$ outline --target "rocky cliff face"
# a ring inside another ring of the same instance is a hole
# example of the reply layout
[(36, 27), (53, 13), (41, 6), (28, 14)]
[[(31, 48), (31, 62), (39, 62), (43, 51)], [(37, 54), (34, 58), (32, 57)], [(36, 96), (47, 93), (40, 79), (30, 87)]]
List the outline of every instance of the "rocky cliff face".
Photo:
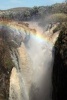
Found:
[(9, 47), (5, 40), (4, 39), (3, 33), (2, 35), (0, 31), (0, 100), (8, 100), (9, 92), (9, 79), (11, 70), (14, 65), (10, 56)]
[[(10, 77), (11, 71), (12, 69), (15, 65), (12, 60), (10, 50), (11, 52), (11, 48), (12, 46), (16, 48), (20, 43), (19, 41), (20, 41), (21, 41), (21, 37), (20, 39), (18, 42), (19, 35), (18, 37), (18, 33), (16, 37), (15, 35), (11, 29), (9, 28), (7, 28), (7, 24), (8, 23), (3, 23), (3, 21), (1, 22), (0, 20), (0, 100), (8, 100), (9, 96), (9, 89)], [(12, 41), (15, 37), (15, 41), (18, 43), (15, 44), (13, 43), (14, 41), (11, 42), (11, 39)], [(4, 25), (6, 24), (6, 26)]]
[(57, 40), (55, 44), (55, 56), (53, 70), (53, 100), (67, 100), (67, 23), (63, 23), (61, 29), (61, 31)]

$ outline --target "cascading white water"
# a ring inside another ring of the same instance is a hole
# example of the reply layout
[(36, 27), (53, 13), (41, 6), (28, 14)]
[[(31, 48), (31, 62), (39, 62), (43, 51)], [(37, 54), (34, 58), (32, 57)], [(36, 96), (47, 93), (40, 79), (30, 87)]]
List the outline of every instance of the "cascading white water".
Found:
[[(30, 33), (32, 31), (29, 31), (29, 34), (27, 30), (23, 31), (26, 33), (21, 32), (22, 41), (21, 41), (19, 35), (20, 37), (20, 31), (17, 29), (15, 30), (8, 29), (5, 27), (6, 30), (9, 30), (9, 32), (15, 34), (13, 33), (18, 34), (19, 34), (18, 37), (18, 41), (20, 41), (19, 43), (21, 42), (21, 46), (20, 44), (17, 48), (11, 47), (11, 51), (10, 53), (14, 63), (15, 63), (15, 67), (12, 70), (10, 80), (9, 96), (9, 100), (51, 100), (52, 83), (52, 79), (51, 81), (52, 75), (52, 71), (54, 56), (54, 51), (53, 44), (49, 42), (44, 39), (40, 38), (39, 39), (37, 35), (38, 34), (34, 35)], [(13, 43), (15, 44), (13, 45), (18, 45), (18, 42), (14, 41), (15, 38), (12, 38), (14, 39), (10, 41)], [(52, 38), (56, 39), (57, 36), (55, 36)], [(49, 32), (50, 34), (50, 31)]]
[[(17, 67), (12, 70), (12, 72), (10, 82), (10, 100), (51, 100), (52, 82), (51, 77), (52, 79), (52, 71), (54, 56), (54, 51), (53, 44), (49, 42), (48, 42), (41, 38), (40, 39), (36, 36), (38, 35), (34, 36), (33, 34), (26, 33), (29, 35), (25, 37), (23, 42), (22, 42), (20, 47), (18, 48), (17, 49), (18, 54), (17, 52), (16, 54), (18, 58), (18, 63), (19, 63)], [(13, 59), (17, 58), (13, 56), (14, 57)], [(57, 36), (53, 37), (56, 38), (56, 37)]]

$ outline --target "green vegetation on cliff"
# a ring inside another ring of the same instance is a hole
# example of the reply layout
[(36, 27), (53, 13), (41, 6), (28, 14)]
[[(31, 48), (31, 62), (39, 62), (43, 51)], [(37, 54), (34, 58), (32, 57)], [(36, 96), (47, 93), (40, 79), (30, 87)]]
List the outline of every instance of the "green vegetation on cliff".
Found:
[(57, 3), (51, 6), (42, 6), (38, 7), (36, 6), (32, 8), (28, 8), (24, 7), (26, 8), (22, 7), (21, 8), (19, 7), (20, 8), (15, 8), (3, 11), (0, 11), (0, 18), (7, 18), (20, 21), (24, 21), (29, 20), (27, 21), (32, 20), (37, 19), (35, 20), (42, 18), (44, 18), (49, 15), (58, 13), (62, 13), (67, 14), (67, 3), (63, 3), (59, 4), (61, 3)]

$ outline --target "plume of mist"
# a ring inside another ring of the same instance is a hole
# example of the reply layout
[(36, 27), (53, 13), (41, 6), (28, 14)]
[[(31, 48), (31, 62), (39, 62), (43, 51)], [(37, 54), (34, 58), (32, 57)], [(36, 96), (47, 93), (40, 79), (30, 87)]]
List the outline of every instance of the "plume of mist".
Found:
[[(30, 100), (34, 100), (35, 97), (35, 100), (39, 100), (43, 99), (42, 100), (46, 99), (47, 100), (51, 100), (52, 86), (52, 72), (54, 57), (54, 50), (53, 46), (55, 46), (50, 42), (52, 41), (48, 42), (46, 41), (41, 38), (38, 38), (38, 33), (40, 32), (41, 35), (43, 35), (43, 28), (38, 25), (38, 23), (34, 22), (27, 22), (29, 23), (29, 27), (30, 27), (36, 30), (36, 35), (34, 35), (30, 33), (32, 31), (27, 32), (29, 31), (25, 30), (25, 37), (21, 44), (21, 46), (17, 49), (18, 53), (18, 58), (19, 66), (18, 64), (19, 69), (16, 69), (19, 71), (20, 75), (21, 76), (23, 77), (24, 84), (23, 85), (25, 89), (25, 91), (27, 92), (23, 93), (22, 89), (20, 92), (19, 90), (19, 95), (17, 92), (18, 96), (19, 96), (22, 90), (23, 95), (24, 94), (27, 93), (27, 97), (28, 99), (28, 95)], [(20, 79), (19, 83), (20, 82), (22, 83), (21, 77), (20, 77), (18, 76)], [(50, 32), (54, 29), (51, 28), (49, 32)], [(22, 37), (23, 37), (23, 33), (21, 32)], [(56, 38), (56, 37), (57, 36), (53, 37)], [(13, 77), (14, 76), (10, 77), (13, 78)], [(30, 83), (27, 82), (30, 81)], [(26, 49), (21, 49), (24, 48)], [(51, 32), (50, 34), (52, 34)], [(22, 54), (21, 52), (22, 50)], [(49, 38), (48, 39), (49, 41)]]
[[(10, 48), (10, 53), (13, 61), (15, 65), (15, 67), (12, 71), (10, 79), (10, 82), (9, 97), (10, 95), (9, 100), (22, 100), (20, 99), (27, 100), (51, 100), (52, 86), (52, 72), (54, 57), (54, 46), (52, 42), (51, 44), (51, 40), (50, 42), (48, 37), (46, 42), (45, 37), (43, 40), (40, 36), (40, 39), (38, 36), (39, 32), (42, 36), (43, 34), (43, 28), (39, 26), (38, 22), (28, 22), (29, 24), (29, 28), (32, 28), (36, 30), (36, 35), (32, 34), (33, 30), (29, 31), (25, 30), (22, 32), (17, 29), (11, 29), (8, 27), (3, 26), (2, 29), (2, 33), (3, 31), (7, 34), (5, 34), (6, 38), (5, 38), (10, 44), (11, 50)], [(49, 32), (52, 32), (53, 29), (51, 28)], [(53, 37), (56, 38), (56, 37), (57, 36)], [(12, 42), (12, 46), (11, 44)]]

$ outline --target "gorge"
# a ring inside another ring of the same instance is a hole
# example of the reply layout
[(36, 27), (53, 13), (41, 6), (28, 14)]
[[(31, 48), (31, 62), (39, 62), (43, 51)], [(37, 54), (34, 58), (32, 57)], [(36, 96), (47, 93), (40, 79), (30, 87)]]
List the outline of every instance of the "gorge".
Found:
[[(25, 23), (27, 22), (21, 24), (17, 22), (11, 21), (4, 21), (4, 20), (0, 22), (0, 32), (1, 32), (3, 36), (1, 37), (4, 39), (8, 46), (9, 50), (9, 54), (12, 60), (13, 64), (13, 66), (10, 77), (9, 97), (9, 100), (52, 100), (52, 74), (54, 59), (54, 51), (55, 53), (54, 47), (55, 41), (56, 41), (59, 34), (59, 31), (58, 31), (54, 33), (53, 34), (53, 30), (58, 26), (58, 23), (51, 25), (47, 25), (49, 26), (48, 30), (43, 31), (45, 32), (39, 31), (39, 27), (40, 28), (43, 30), (39, 25), (33, 22), (29, 23)], [(30, 27), (31, 25), (31, 29)], [(34, 29), (32, 28), (34, 27)], [(28, 25), (30, 26), (27, 26)], [(32, 26), (33, 24), (33, 27)]]

